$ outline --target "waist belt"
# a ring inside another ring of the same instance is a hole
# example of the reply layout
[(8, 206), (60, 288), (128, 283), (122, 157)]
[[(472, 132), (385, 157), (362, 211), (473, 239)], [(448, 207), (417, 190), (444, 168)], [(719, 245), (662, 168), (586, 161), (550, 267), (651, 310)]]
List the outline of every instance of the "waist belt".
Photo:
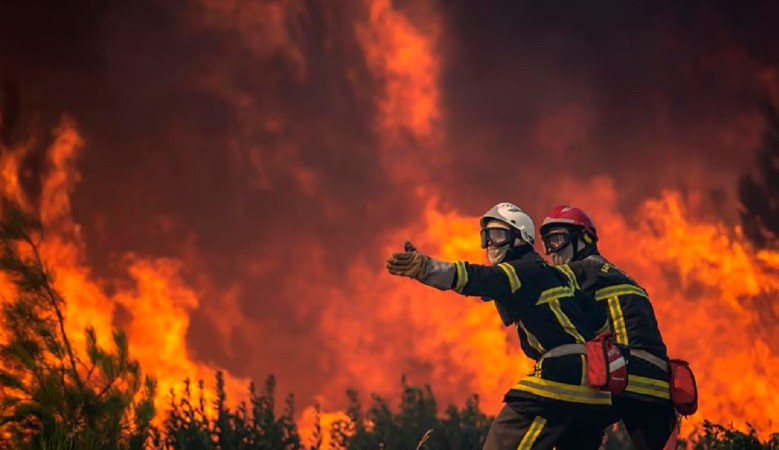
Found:
[(654, 355), (647, 351), (638, 349), (630, 349), (630, 355), (634, 356), (647, 362), (657, 367), (665, 372), (668, 372), (668, 365), (667, 361), (661, 358)]
[[(579, 354), (586, 354), (586, 348), (585, 344), (565, 344), (553, 348), (542, 355), (541, 359), (565, 356)], [(663, 371), (668, 373), (668, 365), (667, 361), (647, 351), (638, 349), (631, 349), (629, 354), (643, 360), (657, 367)]]
[(541, 359), (564, 356), (578, 354), (586, 354), (586, 348), (585, 344), (565, 344), (553, 348), (543, 354)]

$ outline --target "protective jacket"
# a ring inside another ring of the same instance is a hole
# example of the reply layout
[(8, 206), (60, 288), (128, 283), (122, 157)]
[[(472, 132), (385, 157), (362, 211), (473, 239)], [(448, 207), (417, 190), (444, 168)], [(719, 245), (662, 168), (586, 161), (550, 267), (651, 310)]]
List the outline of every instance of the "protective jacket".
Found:
[(461, 261), (455, 263), (455, 274), (452, 289), (461, 294), (469, 296), (479, 296), (485, 300), (494, 301), (505, 324), (516, 326), (523, 351), (529, 357), (537, 361), (535, 370), (510, 389), (506, 395), (506, 401), (529, 394), (567, 402), (601, 405), (611, 404), (611, 393), (592, 388), (587, 385), (585, 359), (584, 354), (572, 354), (556, 357), (544, 358), (545, 352), (565, 344), (583, 344), (594, 336), (607, 321), (605, 311), (594, 308), (588, 312), (586, 306), (590, 299), (577, 292), (573, 283), (564, 273), (549, 265), (528, 245), (521, 247), (512, 253), (513, 259), (494, 266), (484, 266)]
[(608, 315), (614, 337), (617, 343), (629, 347), (631, 353), (628, 366), (628, 385), (624, 394), (646, 400), (669, 400), (668, 372), (659, 367), (667, 361), (667, 351), (659, 330), (655, 314), (646, 291), (630, 277), (597, 253), (565, 265), (557, 266), (559, 270), (568, 276), (575, 288), (596, 301), (597, 309)]

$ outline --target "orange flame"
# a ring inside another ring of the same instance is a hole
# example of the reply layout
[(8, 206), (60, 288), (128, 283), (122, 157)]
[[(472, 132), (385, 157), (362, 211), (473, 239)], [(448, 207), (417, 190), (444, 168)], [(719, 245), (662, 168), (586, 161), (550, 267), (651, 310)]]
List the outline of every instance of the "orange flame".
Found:
[[(79, 151), (84, 144), (72, 119), (65, 117), (54, 133), (54, 141), (47, 151), (48, 170), (42, 181), (40, 216), (47, 233), (41, 247), (42, 258), (56, 273), (55, 285), (66, 300), (66, 330), (76, 349), (83, 349), (86, 343), (85, 328), (91, 326), (95, 328), (99, 344), (110, 346), (112, 331), (115, 327), (114, 316), (117, 304), (126, 307), (129, 313), (129, 321), (126, 327), (131, 357), (139, 360), (143, 369), (157, 377), (159, 391), (157, 402), (159, 415), (164, 412), (165, 397), (170, 390), (180, 388), (185, 378), (210, 380), (217, 368), (193, 361), (189, 356), (186, 339), (190, 311), (199, 305), (196, 293), (184, 284), (178, 274), (181, 263), (173, 259), (146, 260), (128, 255), (128, 273), (135, 282), (135, 288), (119, 290), (111, 297), (105, 293), (106, 282), (95, 277), (85, 261), (85, 246), (80, 234), (80, 227), (72, 220), (70, 212), (70, 194), (80, 178), (74, 163)], [(3, 168), (9, 176), (4, 178), (3, 193), (25, 205), (30, 205), (19, 186), (16, 169), (25, 149), (4, 152)], [(244, 380), (236, 380), (227, 374), (228, 387), (231, 391), (246, 383)], [(12, 295), (13, 287), (6, 282), (0, 285), (3, 295)], [(243, 396), (242, 389), (232, 392), (234, 398)]]
[(435, 19), (427, 25), (433, 32), (424, 33), (413, 24), (406, 15), (393, 8), (391, 0), (372, 0), (368, 6), (368, 22), (357, 27), (357, 34), (363, 48), (368, 63), (382, 87), (381, 96), (378, 100), (381, 115), (380, 124), (386, 130), (396, 132), (404, 128), (420, 138), (431, 137), (436, 132), (435, 126), (440, 117), (438, 106), (439, 96), (437, 80), (439, 67), (434, 48), (441, 27)]
[[(445, 156), (435, 144), (442, 138), (440, 126), (441, 112), (439, 107), (440, 95), (438, 83), (440, 64), (437, 49), (441, 32), (440, 18), (434, 13), (423, 14), (415, 23), (409, 15), (396, 8), (390, 0), (367, 0), (363, 3), (368, 17), (356, 24), (356, 35), (374, 79), (379, 88), (375, 99), (378, 115), (376, 122), (377, 133), (383, 138), (383, 147), (380, 154), (386, 170), (399, 179), (418, 179), (427, 175), (423, 168), (430, 163), (440, 163)], [(408, 142), (409, 136), (422, 145), (422, 149)], [(428, 2), (419, 2), (423, 8)]]
[(302, 443), (306, 446), (313, 446), (317, 443), (316, 428), (318, 423), (320, 430), (321, 445), (317, 448), (326, 449), (331, 449), (332, 437), (329, 431), (333, 424), (338, 421), (349, 421), (348, 416), (343, 411), (329, 412), (319, 412), (319, 415), (314, 407), (308, 407), (303, 410), (300, 418), (298, 421), (298, 425)]

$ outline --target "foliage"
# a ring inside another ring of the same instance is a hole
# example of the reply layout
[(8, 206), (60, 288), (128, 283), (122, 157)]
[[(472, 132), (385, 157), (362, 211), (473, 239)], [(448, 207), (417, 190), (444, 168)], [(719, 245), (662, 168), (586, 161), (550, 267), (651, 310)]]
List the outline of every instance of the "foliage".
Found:
[(761, 441), (758, 437), (753, 427), (749, 424), (747, 433), (742, 432), (729, 427), (704, 421), (701, 431), (695, 434), (689, 442), (681, 442), (679, 448), (695, 450), (779, 450), (779, 433), (775, 433), (766, 441)]
[(274, 376), (269, 376), (266, 380), (261, 393), (257, 393), (252, 382), (249, 387), (249, 403), (241, 402), (234, 411), (228, 405), (223, 376), (221, 372), (216, 372), (216, 399), (213, 403), (213, 414), (210, 414), (205, 398), (202, 380), (198, 384), (198, 398), (194, 401), (189, 380), (185, 380), (184, 395), (178, 400), (172, 391), (170, 397), (170, 409), (159, 433), (161, 437), (155, 438), (155, 447), (167, 449), (229, 449), (290, 450), (303, 448), (294, 418), (294, 399), (292, 395), (287, 397), (282, 415), (276, 415), (275, 382)]
[(428, 430), (433, 430), (422, 448), (443, 448), (455, 450), (481, 448), (484, 442), (491, 420), (479, 408), (478, 396), (474, 395), (467, 399), (465, 407), (461, 410), (454, 406), (449, 406), (443, 418), (439, 417), (436, 402), (430, 386), (418, 387), (410, 386), (403, 377), (402, 384), (402, 393), (398, 413), (393, 413), (386, 400), (377, 395), (373, 395), (373, 404), (364, 413), (355, 390), (347, 392), (350, 402), (347, 412), (349, 421), (336, 421), (331, 432), (335, 448), (352, 450), (381, 448), (386, 450), (415, 449)]
[(0, 432), (4, 438), (0, 443), (0, 448), (28, 448), (109, 449), (142, 448), (149, 433), (154, 412), (155, 381), (149, 377), (142, 381), (139, 363), (129, 358), (127, 338), (120, 330), (113, 334), (113, 350), (99, 346), (94, 329), (86, 329), (86, 347), (81, 353), (74, 348), (65, 326), (65, 301), (54, 285), (54, 273), (44, 266), (39, 252), (43, 233), (40, 222), (16, 205), (4, 204), (0, 232), (0, 270), (14, 285), (13, 295), (3, 299), (0, 311), (3, 332), (0, 344)]

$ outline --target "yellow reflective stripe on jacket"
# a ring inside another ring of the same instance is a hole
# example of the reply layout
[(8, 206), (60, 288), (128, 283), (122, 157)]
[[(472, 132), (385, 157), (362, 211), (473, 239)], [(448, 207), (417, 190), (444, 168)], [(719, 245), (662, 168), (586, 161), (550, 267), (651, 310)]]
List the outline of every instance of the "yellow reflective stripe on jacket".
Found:
[(648, 298), (648, 295), (645, 290), (635, 285), (629, 284), (622, 284), (607, 287), (595, 291), (595, 300), (598, 301), (604, 300), (615, 296), (630, 295), (636, 295)]
[(497, 265), (505, 272), (509, 280), (511, 292), (513, 293), (517, 291), (521, 286), (521, 282), (514, 268), (511, 264), (507, 263), (501, 263)]
[(615, 296), (608, 299), (609, 312), (612, 319), (613, 329), (615, 336), (616, 342), (627, 346), (629, 343), (628, 334), (626, 328), (626, 321), (618, 297)]
[(566, 297), (570, 297), (574, 295), (574, 288), (567, 286), (560, 286), (544, 290), (540, 295), (536, 305), (540, 305), (546, 303)]
[(645, 395), (666, 399), (670, 399), (670, 387), (667, 381), (634, 375), (630, 374), (628, 378), (628, 384), (625, 391)]
[(530, 393), (543, 397), (564, 401), (578, 403), (609, 405), (611, 404), (611, 394), (607, 391), (603, 391), (588, 387), (563, 383), (547, 380), (534, 376), (528, 376), (519, 381), (512, 389)]
[(588, 385), (587, 384), (587, 362), (586, 358), (584, 354), (580, 354), (582, 355), (579, 355), (581, 360), (581, 378), (580, 382), (582, 386)]
[(454, 288), (456, 292), (460, 293), (468, 283), (468, 275), (467, 270), (465, 266), (465, 262), (459, 261), (455, 263), (457, 281)]
[(518, 328), (519, 326), (525, 334), (530, 345), (532, 347), (541, 354), (545, 353), (546, 351), (535, 336), (525, 327), (524, 323), (520, 320), (517, 324)]
[(564, 264), (566, 265), (554, 266), (559, 270), (565, 274), (571, 282), (575, 289), (580, 289), (578, 281), (573, 271), (568, 264)]
[(528, 429), (519, 444), (516, 450), (530, 450), (542, 431), (546, 424), (548, 420), (540, 416), (536, 416), (530, 425)]
[(584, 337), (582, 336), (568, 317), (562, 310), (559, 299), (554, 299), (549, 302), (550, 308), (565, 331), (574, 338), (575, 342), (580, 343), (584, 343), (585, 341)]

